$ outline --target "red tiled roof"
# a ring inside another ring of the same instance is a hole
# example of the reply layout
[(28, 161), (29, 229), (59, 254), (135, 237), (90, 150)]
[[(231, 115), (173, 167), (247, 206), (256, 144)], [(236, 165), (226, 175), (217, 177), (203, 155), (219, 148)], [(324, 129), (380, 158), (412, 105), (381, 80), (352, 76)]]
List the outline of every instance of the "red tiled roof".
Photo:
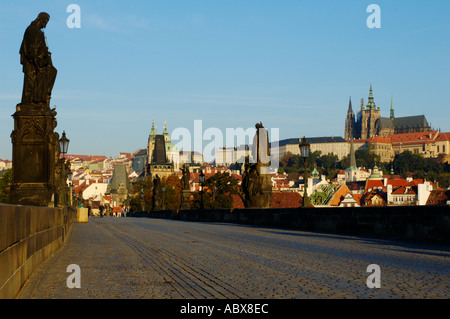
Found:
[[(393, 188), (395, 188), (407, 186), (416, 186), (419, 184), (423, 184), (425, 180), (421, 179), (415, 179), (408, 183), (406, 179), (387, 179), (387, 185), (392, 185)], [(369, 189), (379, 188), (380, 186), (384, 191), (385, 189), (384, 184), (384, 180), (372, 180), (368, 179), (366, 183), (365, 192), (368, 192)]]
[(345, 196), (345, 195), (349, 193), (353, 195), (349, 189), (346, 184), (343, 184), (334, 194), (329, 203), (330, 206), (338, 206)]
[[(300, 207), (302, 202), (302, 196), (297, 192), (272, 192), (272, 208), (291, 208)], [(232, 194), (233, 202), (233, 208), (245, 208), (244, 204), (241, 198), (238, 194)]]
[(450, 190), (432, 190), (430, 194), (428, 199), (426, 205), (445, 205), (448, 200), (450, 200)]
[(404, 186), (402, 186), (400, 187), (391, 193), (396, 195), (407, 194), (416, 194), (416, 192), (411, 188), (407, 188)]
[(383, 137), (375, 136), (377, 137), (373, 137), (369, 139), (368, 138), (368, 143), (384, 143), (391, 144), (392, 142), (390, 137)]
[(421, 132), (409, 133), (395, 134), (389, 135), (392, 141), (393, 146), (394, 145), (399, 144), (424, 144), (433, 142), (437, 137), (439, 133), (438, 131), (429, 131), (427, 132)]
[(437, 139), (435, 140), (440, 141), (450, 141), (450, 132), (446, 132), (444, 133), (440, 133)]
[(297, 192), (273, 192), (272, 195), (272, 208), (291, 208), (300, 207), (302, 202), (302, 196)]

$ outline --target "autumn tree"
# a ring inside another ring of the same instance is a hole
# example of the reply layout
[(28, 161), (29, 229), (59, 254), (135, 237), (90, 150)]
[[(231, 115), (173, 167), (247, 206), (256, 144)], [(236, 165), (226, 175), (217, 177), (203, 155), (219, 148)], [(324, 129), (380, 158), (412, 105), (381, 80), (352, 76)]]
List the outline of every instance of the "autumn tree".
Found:
[[(238, 193), (238, 180), (232, 176), (228, 173), (217, 173), (205, 180), (204, 184), (203, 193), (203, 200), (204, 208), (208, 209), (233, 208), (233, 199), (231, 195)], [(200, 207), (201, 195), (198, 191), (194, 195), (194, 207), (198, 208)]]
[(166, 209), (175, 210), (180, 207), (181, 199), (181, 191), (182, 187), (180, 178), (176, 175), (170, 175), (167, 177), (163, 177), (162, 184), (165, 188), (164, 195), (164, 206)]
[(9, 196), (10, 186), (12, 182), (12, 170), (8, 169), (1, 175), (0, 180), (0, 203), (9, 203)]

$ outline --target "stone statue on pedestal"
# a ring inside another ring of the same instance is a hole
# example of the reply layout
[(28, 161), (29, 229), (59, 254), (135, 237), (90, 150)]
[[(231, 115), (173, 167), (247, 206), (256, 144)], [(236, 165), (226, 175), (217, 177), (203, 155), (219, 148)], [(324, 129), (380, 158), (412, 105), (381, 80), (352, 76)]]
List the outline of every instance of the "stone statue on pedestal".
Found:
[(54, 197), (53, 205), (57, 203), (55, 193), (60, 188), (59, 163), (59, 135), (53, 131), (57, 125), (56, 111), (49, 108), (51, 94), (56, 77), (57, 70), (53, 66), (51, 56), (47, 46), (45, 36), (41, 29), (45, 28), (51, 16), (42, 11), (26, 30), (23, 39), (19, 52), (24, 74), (24, 83), (21, 103), (16, 105), (16, 111), (13, 115), (14, 119), (14, 129), (11, 134), (12, 146), (12, 159), (13, 165), (10, 195), (10, 204), (49, 206)]
[(186, 163), (181, 170), (182, 170), (183, 175), (182, 176), (181, 182), (182, 186), (181, 193), (181, 198), (180, 209), (191, 209), (191, 201), (190, 196), (191, 198), (190, 186), (189, 181), (190, 183), (190, 174), (189, 167)]
[(157, 174), (153, 180), (153, 195), (152, 199), (153, 205), (153, 210), (157, 211), (158, 210), (162, 210), (163, 206), (163, 194), (161, 181), (158, 175)]
[(49, 107), (49, 103), (57, 72), (56, 68), (52, 64), (51, 54), (48, 49), (44, 33), (41, 29), (45, 28), (50, 18), (47, 13), (41, 12), (35, 20), (30, 25), (26, 30), (24, 36), (20, 49), (20, 61), (23, 67), (24, 77), (24, 82), (21, 105), (26, 106), (42, 107), (45, 106)]
[(242, 185), (241, 183), (240, 195), (246, 208), (271, 208), (271, 193), (272, 189), (271, 180), (269, 172), (270, 160), (270, 154), (268, 138), (268, 133), (261, 123), (257, 123), (255, 126), (257, 130), (253, 142), (252, 156), (256, 163), (250, 163), (249, 158), (246, 156)]

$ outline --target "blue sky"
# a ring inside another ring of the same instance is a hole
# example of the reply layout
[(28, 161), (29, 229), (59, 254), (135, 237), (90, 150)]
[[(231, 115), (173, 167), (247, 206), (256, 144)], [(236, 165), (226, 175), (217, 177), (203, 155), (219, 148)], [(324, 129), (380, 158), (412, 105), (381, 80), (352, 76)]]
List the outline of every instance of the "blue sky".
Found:
[[(450, 118), (448, 93), (450, 86), (450, 0), (418, 1), (368, 1), (236, 0), (96, 1), (30, 0), (0, 1), (0, 158), (11, 159), (11, 138), (15, 106), (20, 102), (23, 78), (18, 52), (25, 29), (40, 11), (46, 11), (52, 16), (45, 31), (55, 67), (59, 70), (50, 105), (56, 105), (58, 125), (55, 131), (65, 130), (70, 141), (69, 153), (115, 156), (120, 152), (133, 152), (146, 145), (153, 118), (160, 133), (166, 120), (169, 131), (182, 127), (193, 131), (194, 120), (202, 120), (203, 129), (214, 127), (224, 131), (228, 128), (249, 128), (261, 121), (266, 128), (278, 128), (280, 139), (304, 136), (343, 136), (348, 100), (352, 96), (354, 109), (358, 109), (361, 97), (367, 101), (369, 86), (372, 81), (376, 105), (380, 104), (382, 116), (389, 116), (390, 100), (393, 95), (396, 116), (424, 115), (434, 128), (450, 132)], [(370, 29), (365, 22), (370, 14), (365, 10), (370, 3), (378, 4), (381, 10), (381, 29)], [(68, 29), (66, 21), (70, 14), (65, 10), (73, 2), (81, 7), (81, 28)]]

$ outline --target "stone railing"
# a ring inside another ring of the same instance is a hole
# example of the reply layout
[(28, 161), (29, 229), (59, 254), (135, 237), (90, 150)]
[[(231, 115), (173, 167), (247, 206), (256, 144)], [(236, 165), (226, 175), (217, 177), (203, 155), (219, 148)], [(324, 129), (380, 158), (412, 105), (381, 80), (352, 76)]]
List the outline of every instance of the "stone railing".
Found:
[(0, 203), (0, 299), (11, 298), (16, 298), (21, 289), (32, 273), (49, 257), (61, 247), (71, 230), (73, 222), (76, 217), (76, 211), (72, 208), (67, 207), (61, 208), (6, 205)]
[(188, 221), (211, 222), (226, 222), (250, 225), (295, 229), (309, 231), (342, 234), (400, 240), (441, 243), (450, 245), (450, 206), (389, 206), (387, 207), (317, 208), (255, 209), (194, 210), (135, 212), (130, 217), (168, 218)]

